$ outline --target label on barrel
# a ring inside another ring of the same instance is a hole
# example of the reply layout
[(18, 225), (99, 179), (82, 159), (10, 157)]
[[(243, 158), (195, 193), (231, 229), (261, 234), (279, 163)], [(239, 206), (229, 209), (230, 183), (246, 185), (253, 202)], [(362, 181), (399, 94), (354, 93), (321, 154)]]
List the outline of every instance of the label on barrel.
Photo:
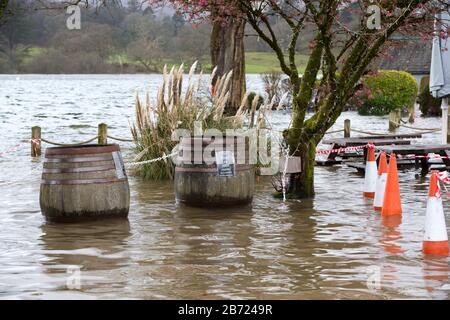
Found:
[(121, 153), (116, 151), (117, 152), (112, 152), (113, 159), (115, 164), (116, 171), (116, 175), (118, 179), (125, 179), (126, 177), (126, 173)]
[(231, 151), (216, 151), (216, 161), (218, 174), (219, 176), (228, 177), (235, 176), (235, 162), (234, 153)]

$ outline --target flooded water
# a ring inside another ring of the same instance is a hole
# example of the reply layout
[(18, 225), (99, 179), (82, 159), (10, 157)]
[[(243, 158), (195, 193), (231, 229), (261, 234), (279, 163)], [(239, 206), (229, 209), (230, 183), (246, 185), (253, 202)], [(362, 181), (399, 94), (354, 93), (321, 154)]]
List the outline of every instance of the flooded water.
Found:
[[(47, 224), (41, 214), (38, 201), (41, 159), (31, 159), (29, 141), (31, 126), (40, 124), (47, 139), (64, 142), (81, 141), (95, 135), (98, 122), (107, 122), (113, 136), (129, 137), (129, 123), (133, 118), (134, 93), (150, 87), (154, 95), (160, 76), (122, 75), (94, 76), (0, 76), (0, 152), (5, 152), (0, 160), (0, 299), (33, 299), (72, 298), (91, 299), (120, 298), (157, 299), (163, 298), (222, 299), (250, 298), (285, 299), (403, 299), (407, 298), (448, 299), (450, 293), (449, 258), (424, 257), (421, 252), (428, 182), (413, 169), (400, 172), (400, 183), (404, 215), (402, 221), (384, 221), (372, 209), (372, 202), (361, 197), (363, 178), (345, 165), (316, 168), (316, 197), (311, 200), (284, 202), (271, 196), (273, 190), (269, 180), (262, 178), (256, 183), (256, 194), (252, 206), (229, 210), (207, 210), (177, 207), (171, 182), (146, 182), (130, 176), (132, 204), (128, 221), (104, 221), (76, 224)], [(387, 130), (387, 118), (361, 117), (352, 112), (345, 112), (334, 127), (342, 129), (344, 118), (350, 118), (354, 128), (382, 132)], [(281, 128), (289, 123), (289, 115), (286, 111), (273, 114), (273, 123)], [(423, 127), (439, 127), (439, 119), (418, 119), (415, 125)], [(249, 82), (251, 89), (260, 90), (259, 77), (251, 75)], [(419, 142), (439, 142), (438, 135), (426, 134)], [(73, 276), (78, 274), (79, 267), (81, 288), (74, 287)], [(450, 212), (450, 199), (444, 194), (444, 211)], [(126, 157), (130, 152), (130, 145), (121, 144)]]

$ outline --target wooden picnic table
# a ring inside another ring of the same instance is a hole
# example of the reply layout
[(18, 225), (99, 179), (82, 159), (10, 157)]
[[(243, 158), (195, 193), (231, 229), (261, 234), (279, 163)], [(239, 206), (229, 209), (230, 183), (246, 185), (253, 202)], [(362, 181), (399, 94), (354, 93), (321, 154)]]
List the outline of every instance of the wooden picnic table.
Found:
[(371, 139), (375, 140), (382, 139), (405, 139), (422, 138), (423, 134), (421, 133), (411, 133), (409, 134), (392, 134), (380, 135), (364, 136), (358, 137), (354, 137), (352, 138), (359, 139)]
[[(375, 146), (376, 150), (384, 151), (388, 154), (393, 153), (397, 155), (410, 155), (425, 156), (431, 153), (435, 153), (441, 156), (450, 156), (450, 144), (431, 144), (429, 145), (399, 145), (383, 146), (381, 145)], [(429, 170), (430, 165), (426, 156), (421, 158), (415, 158), (416, 167), (419, 168), (419, 163), (422, 170), (422, 174), (427, 174)], [(450, 159), (442, 158), (443, 162), (446, 167), (450, 167)]]
[[(344, 148), (358, 146), (367, 145), (370, 141), (375, 145), (381, 146), (384, 145), (406, 145), (411, 144), (411, 140), (397, 139), (381, 139), (375, 140), (370, 137), (357, 137), (359, 138), (353, 137), (355, 138), (342, 138), (330, 139), (322, 142), (324, 143), (332, 145), (332, 149)], [(338, 153), (330, 153), (326, 159), (322, 161), (317, 161), (322, 165), (330, 165), (340, 163), (340, 161), (336, 161), (336, 157), (338, 156)], [(367, 155), (367, 148), (363, 148), (364, 163)], [(357, 156), (354, 151), (351, 156)]]
[(333, 148), (342, 148), (363, 145), (365, 145), (372, 141), (376, 145), (406, 145), (411, 144), (411, 140), (397, 139), (379, 139), (375, 140), (371, 138), (357, 137), (359, 138), (341, 138), (331, 139), (323, 141), (324, 144), (330, 144), (334, 145)]

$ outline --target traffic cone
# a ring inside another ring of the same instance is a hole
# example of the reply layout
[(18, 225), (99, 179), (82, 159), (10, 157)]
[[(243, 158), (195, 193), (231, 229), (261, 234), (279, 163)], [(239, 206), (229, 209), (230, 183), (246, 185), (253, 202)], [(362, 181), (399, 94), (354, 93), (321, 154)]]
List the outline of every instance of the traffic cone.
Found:
[(379, 163), (378, 171), (378, 175), (376, 185), (376, 189), (374, 201), (374, 209), (377, 211), (381, 211), (383, 206), (384, 194), (386, 185), (388, 169), (386, 154), (385, 152), (381, 152)]
[(429, 190), (425, 224), (425, 233), (423, 243), (423, 254), (429, 254), (442, 255), (446, 256), (449, 255), (449, 248), (447, 231), (441, 196), (438, 181), (437, 171), (432, 171)]
[(373, 144), (369, 141), (368, 148), (367, 160), (366, 162), (365, 177), (363, 193), (363, 197), (374, 198), (376, 189), (377, 173), (377, 166), (375, 156), (375, 150)]
[(396, 156), (393, 152), (390, 157), (389, 167), (388, 172), (385, 190), (382, 211), (382, 215), (384, 216), (401, 215), (402, 213), (398, 175), (397, 166)]

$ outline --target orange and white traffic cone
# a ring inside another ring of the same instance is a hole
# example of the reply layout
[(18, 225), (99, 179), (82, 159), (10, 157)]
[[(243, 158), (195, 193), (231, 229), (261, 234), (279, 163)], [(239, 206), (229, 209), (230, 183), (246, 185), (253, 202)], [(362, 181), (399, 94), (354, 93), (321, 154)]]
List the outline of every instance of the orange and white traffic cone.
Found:
[(425, 233), (423, 243), (423, 253), (426, 254), (445, 255), (445, 256), (449, 255), (449, 248), (447, 231), (441, 196), (438, 180), (437, 171), (433, 171), (431, 175), (427, 206), (425, 225)]
[(374, 209), (377, 211), (381, 211), (382, 209), (384, 198), (384, 194), (386, 186), (387, 177), (388, 171), (387, 159), (386, 154), (385, 152), (381, 152), (379, 163), (378, 171), (378, 175), (376, 185), (376, 189), (374, 201)]
[(382, 211), (382, 215), (385, 216), (401, 215), (402, 211), (400, 193), (399, 181), (398, 176), (396, 155), (393, 152), (390, 157), (389, 166), (383, 203)]
[(376, 189), (377, 173), (377, 166), (375, 156), (375, 150), (373, 144), (369, 141), (368, 148), (367, 160), (366, 162), (365, 177), (363, 193), (363, 197), (374, 198)]

